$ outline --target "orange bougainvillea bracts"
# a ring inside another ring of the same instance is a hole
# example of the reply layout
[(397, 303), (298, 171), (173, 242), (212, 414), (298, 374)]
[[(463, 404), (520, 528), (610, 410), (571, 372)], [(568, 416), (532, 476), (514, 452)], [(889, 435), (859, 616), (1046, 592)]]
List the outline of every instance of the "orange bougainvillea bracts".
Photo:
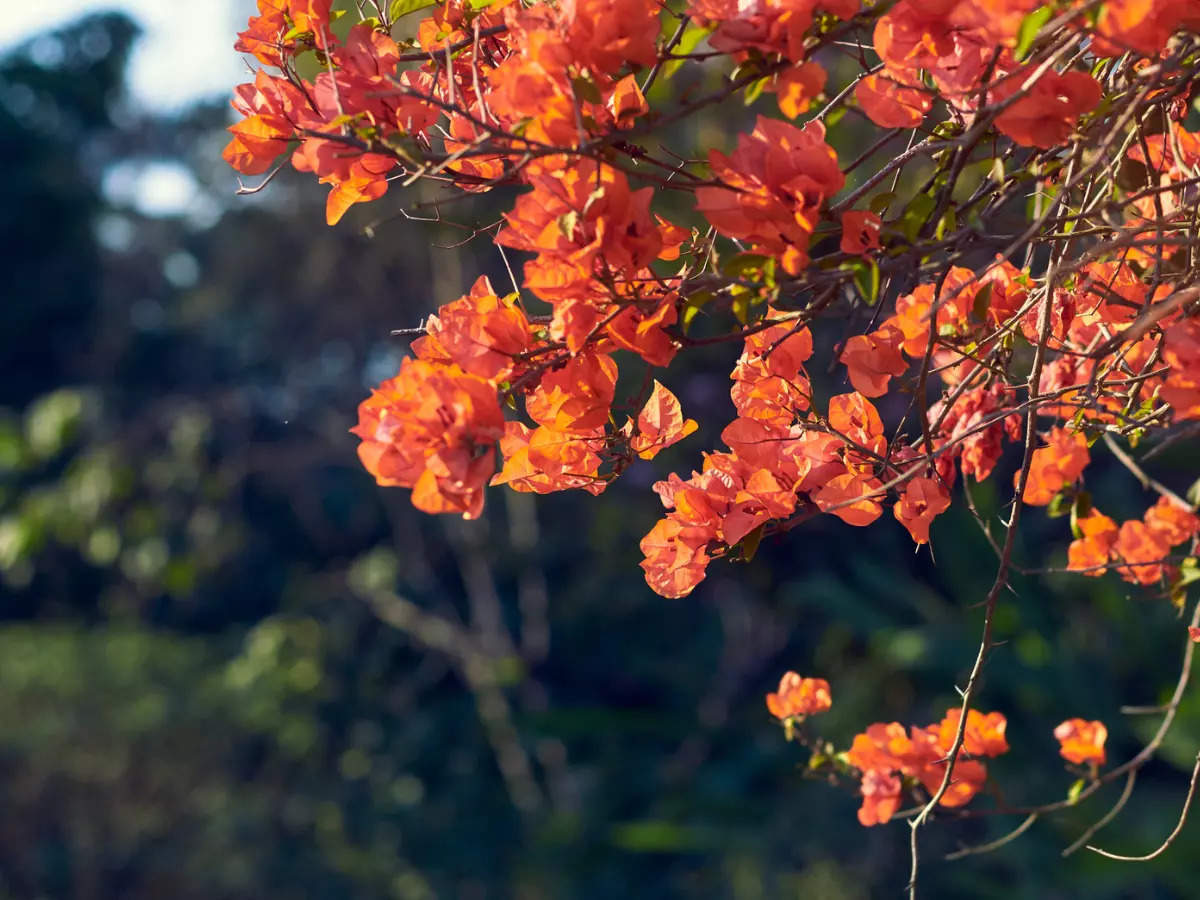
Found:
[(766, 694), (766, 704), (770, 714), (782, 720), (797, 717), (802, 717), (824, 712), (831, 708), (832, 702), (829, 684), (826, 680), (817, 678), (805, 678), (792, 671), (788, 671), (782, 676), (777, 692)]
[[(862, 805), (858, 814), (860, 823), (867, 826), (885, 823), (899, 807), (902, 785), (897, 776), (913, 778), (932, 796), (943, 782), (947, 765), (946, 758), (953, 747), (961, 710), (949, 709), (942, 722), (923, 728), (913, 727), (907, 731), (898, 723), (875, 723), (855, 737), (846, 757), (849, 763), (861, 772)], [(965, 805), (981, 790), (987, 779), (987, 766), (973, 756), (993, 757), (1008, 751), (1005, 716), (995, 712), (984, 715), (971, 709), (949, 787), (940, 799), (940, 806), (953, 807)]]
[[(1038, 560), (1043, 532), (1059, 535), (1070, 573), (1123, 579), (1144, 597), (1182, 610), (1193, 600), (1200, 519), (1192, 505), (1200, 399), (1200, 263), (1194, 218), (1200, 199), (1200, 136), (1193, 124), (1200, 10), (1195, 0), (961, 0), (692, 0), (670, 8), (650, 0), (441, 0), (431, 5), (261, 0), (236, 45), (254, 72), (235, 92), (225, 158), (257, 194), (285, 164), (326, 186), (325, 221), (403, 245), (422, 220), (486, 270), (461, 297), (433, 297), (420, 327), (376, 334), (397, 365), (358, 409), (359, 458), (379, 485), (405, 487), (419, 510), (480, 518), (490, 484), (533, 495), (568, 490), (598, 495), (630, 470), (650, 484), (664, 507), (658, 519), (632, 501), (622, 510), (639, 533), (647, 588), (672, 600), (699, 591), (715, 560), (758, 562), (746, 584), (807, 583), (804, 529), (823, 532), (811, 546), (869, 547), (846, 529), (889, 529), (933, 562), (934, 521), (978, 524), (996, 552), (994, 600), (1017, 572), (1061, 571), (1061, 559)], [(989, 778), (985, 760), (1009, 749), (1005, 716), (953, 709), (928, 727), (872, 723), (840, 754), (833, 742), (800, 732), (812, 770), (858, 781), (863, 825), (884, 824), (909, 802), (971, 803)], [(766, 702), (791, 739), (800, 719), (829, 707), (829, 684), (789, 672)], [(1066, 760), (1097, 767), (1105, 760), (1103, 724), (1070, 719), (1056, 730)], [(420, 296), (459, 263), (434, 256), (435, 278), (418, 266), (399, 293)], [(352, 303), (358, 272), (344, 272), (330, 302)], [(667, 450), (685, 469), (653, 474)], [(984, 638), (979, 666), (1004, 644)]]
[(708, 158), (713, 171), (728, 187), (702, 187), (696, 191), (697, 208), (721, 234), (747, 242), (757, 251), (777, 258), (788, 273), (797, 274), (807, 262), (810, 238), (819, 221), (821, 208), (845, 183), (834, 151), (825, 141), (825, 127), (818, 121), (811, 122), (802, 129), (780, 121), (760, 117), (753, 132), (739, 138), (735, 152), (728, 157), (714, 149)]
[(1106, 761), (1104, 746), (1107, 736), (1107, 729), (1102, 722), (1075, 718), (1063, 722), (1055, 728), (1054, 735), (1060, 744), (1060, 755), (1071, 763), (1103, 766)]
[(405, 359), (397, 376), (381, 384), (359, 408), (359, 423), (353, 430), (362, 440), (358, 452), (363, 463), (381, 484), (413, 488), (413, 504), (425, 512), (460, 512), (465, 519), (479, 516), (484, 503), (483, 488), (494, 471), (494, 444), (503, 432), (503, 418), (494, 388), (486, 381), (455, 366)]
[(1086, 437), (1083, 433), (1055, 427), (1047, 437), (1045, 445), (1035, 450), (1032, 455), (1028, 477), (1022, 497), (1025, 503), (1038, 506), (1048, 504), (1059, 491), (1077, 480), (1090, 461)]

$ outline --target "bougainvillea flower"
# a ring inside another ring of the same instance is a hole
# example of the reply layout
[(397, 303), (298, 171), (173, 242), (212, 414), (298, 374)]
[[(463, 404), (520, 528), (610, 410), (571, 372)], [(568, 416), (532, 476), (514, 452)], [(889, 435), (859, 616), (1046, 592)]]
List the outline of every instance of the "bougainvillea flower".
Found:
[(873, 74), (862, 78), (855, 87), (854, 95), (861, 108), (875, 124), (885, 128), (913, 128), (918, 126), (932, 107), (934, 101), (926, 90), (906, 86), (885, 75)]
[(901, 499), (894, 505), (894, 514), (897, 520), (907, 528), (914, 541), (918, 544), (929, 543), (929, 528), (933, 519), (949, 507), (951, 500), (949, 491), (935, 479), (922, 477), (914, 477), (904, 485), (901, 492)]
[[(1006, 753), (1009, 749), (1005, 734), (1007, 725), (1006, 717), (1001, 712), (992, 712), (985, 715), (971, 708), (968, 712), (963, 738), (962, 750), (970, 755), (992, 757)], [(953, 745), (953, 741), (961, 716), (961, 709), (956, 706), (947, 710), (946, 717), (936, 726), (938, 744), (947, 754)]]
[(676, 443), (695, 431), (699, 425), (693, 420), (683, 418), (680, 404), (676, 396), (656, 380), (650, 397), (639, 414), (629, 447), (643, 459), (651, 459), (660, 451)]
[(880, 234), (882, 222), (879, 216), (873, 212), (852, 210), (841, 215), (842, 233), (840, 248), (843, 252), (860, 255), (865, 255), (880, 248)]
[(809, 239), (818, 222), (820, 208), (845, 185), (835, 150), (826, 143), (823, 123), (812, 120), (801, 129), (782, 121), (759, 117), (752, 133), (740, 135), (735, 152), (728, 157), (716, 150), (710, 151), (709, 160), (715, 177), (724, 183), (725, 187), (704, 187), (696, 189), (696, 207), (718, 231), (727, 236), (751, 243), (756, 251), (780, 259), (785, 271), (796, 275), (806, 263)]
[[(1028, 147), (1051, 148), (1063, 143), (1071, 134), (1080, 116), (1096, 107), (1103, 93), (1099, 83), (1088, 73), (1075, 71), (1059, 74), (1051, 70), (1043, 73), (1024, 96), (1014, 102), (996, 118), (996, 128), (1019, 145)], [(1023, 82), (1022, 74), (1013, 76), (1010, 90), (1000, 92), (1000, 99), (1013, 94)]]
[(1096, 577), (1103, 575), (1118, 537), (1118, 528), (1115, 521), (1093, 509), (1088, 515), (1077, 517), (1076, 524), (1081, 536), (1070, 544), (1068, 551), (1068, 569), (1081, 572), (1086, 575)]
[(359, 424), (350, 431), (363, 439), (357, 451), (365, 467), (381, 485), (411, 487), (413, 504), (427, 513), (458, 512), (465, 518), (476, 518), (483, 509), (484, 487), (494, 471), (494, 442), (500, 438), (504, 425), (495, 387), (482, 378), (463, 372), (459, 367), (405, 358), (397, 375), (381, 384), (359, 407)]
[(1127, 580), (1142, 584), (1154, 584), (1163, 576), (1163, 562), (1170, 552), (1170, 546), (1161, 536), (1142, 521), (1133, 520), (1122, 523), (1113, 547), (1113, 552), (1125, 564), (1116, 570)]
[(1194, 537), (1200, 529), (1200, 517), (1177, 501), (1167, 496), (1163, 496), (1145, 514), (1144, 521), (1148, 528), (1169, 546), (1176, 546)]
[(893, 325), (886, 323), (875, 331), (850, 337), (839, 359), (847, 367), (849, 378), (855, 390), (866, 397), (880, 397), (887, 393), (891, 378), (902, 375), (907, 371), (909, 365), (900, 352), (904, 337), (902, 332)]
[(774, 86), (780, 111), (789, 118), (795, 118), (808, 110), (812, 100), (822, 93), (826, 84), (827, 74), (824, 68), (816, 62), (808, 61), (794, 67), (786, 69), (777, 77)]
[(817, 678), (803, 678), (794, 671), (788, 671), (782, 677), (777, 692), (766, 694), (766, 705), (772, 715), (780, 719), (817, 714), (827, 711), (831, 706), (832, 702), (829, 684), (826, 680)]
[(1106, 761), (1104, 746), (1107, 736), (1107, 729), (1101, 721), (1087, 721), (1077, 717), (1063, 722), (1054, 729), (1054, 735), (1060, 744), (1060, 755), (1070, 762), (1077, 764), (1094, 764), (1098, 766), (1104, 765)]
[[(1028, 478), (1022, 496), (1023, 501), (1030, 505), (1047, 505), (1064, 486), (1074, 483), (1090, 461), (1086, 437), (1082, 432), (1074, 432), (1062, 427), (1054, 427), (1047, 437), (1046, 445), (1035, 450), (1032, 455)], [(1020, 472), (1014, 474), (1014, 483), (1019, 482)]]

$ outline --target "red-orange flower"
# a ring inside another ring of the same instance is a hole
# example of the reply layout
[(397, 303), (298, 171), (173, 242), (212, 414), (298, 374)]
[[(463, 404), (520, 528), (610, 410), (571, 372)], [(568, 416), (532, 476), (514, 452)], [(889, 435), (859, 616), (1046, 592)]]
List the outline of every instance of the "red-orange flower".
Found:
[[(914, 727), (907, 731), (898, 723), (875, 723), (856, 736), (846, 756), (848, 763), (862, 771), (861, 787), (863, 802), (858, 814), (860, 823), (867, 826), (886, 822), (898, 809), (901, 785), (897, 775), (913, 777), (932, 795), (940, 788), (947, 766), (946, 756), (951, 750), (961, 711), (951, 708), (941, 723), (923, 728)], [(991, 757), (1006, 752), (1008, 748), (1004, 735), (1006, 724), (1004, 716), (995, 712), (985, 715), (971, 709), (968, 716), (961, 753)], [(982, 789), (987, 777), (987, 767), (979, 760), (963, 758), (961, 754), (956, 761), (950, 785), (939, 801), (941, 806), (956, 807), (968, 802)]]
[(902, 487), (901, 497), (894, 506), (894, 514), (897, 520), (907, 528), (916, 544), (929, 543), (929, 527), (933, 519), (949, 507), (951, 501), (949, 491), (935, 479), (923, 477), (914, 477)]
[[(1046, 445), (1033, 451), (1028, 478), (1022, 498), (1028, 505), (1047, 505), (1063, 487), (1076, 481), (1090, 460), (1086, 438), (1082, 432), (1073, 432), (1061, 427), (1054, 427), (1047, 437)], [(1014, 475), (1014, 483), (1019, 480), (1019, 472)]]
[(696, 190), (697, 208), (723, 235), (752, 243), (756, 251), (779, 258), (784, 269), (796, 275), (808, 261), (808, 243), (819, 217), (819, 209), (845, 184), (835, 151), (826, 143), (824, 125), (814, 120), (801, 129), (783, 121), (759, 117), (752, 133), (740, 135), (735, 152), (729, 157), (713, 149), (709, 156), (714, 175), (729, 187), (703, 187)]
[[(1001, 712), (992, 712), (987, 715), (971, 708), (968, 712), (963, 739), (962, 750), (971, 755), (993, 757), (1007, 752), (1009, 748), (1005, 735), (1007, 724), (1006, 718)], [(961, 717), (961, 708), (955, 707), (947, 710), (946, 716), (937, 727), (937, 737), (939, 746), (948, 753), (953, 744), (953, 740)]]
[(1145, 514), (1144, 519), (1146, 526), (1168, 545), (1173, 546), (1183, 543), (1193, 537), (1200, 529), (1200, 519), (1195, 513), (1169, 497), (1163, 496)]
[(766, 694), (766, 705), (772, 715), (780, 719), (817, 714), (828, 710), (832, 703), (829, 684), (825, 679), (813, 678), (803, 678), (794, 671), (788, 671), (782, 677), (777, 692)]
[(1117, 524), (1110, 518), (1093, 509), (1088, 515), (1078, 517), (1075, 523), (1082, 536), (1073, 541), (1068, 548), (1068, 569), (1081, 572), (1086, 575), (1096, 577), (1103, 575), (1118, 535)]
[(1063, 722), (1055, 728), (1054, 735), (1060, 744), (1060, 755), (1070, 762), (1077, 764), (1093, 763), (1098, 766), (1104, 765), (1106, 758), (1104, 747), (1107, 736), (1107, 729), (1101, 721), (1086, 721), (1077, 717)]
[(780, 111), (789, 118), (794, 118), (808, 110), (812, 100), (824, 90), (828, 73), (819, 63), (809, 61), (785, 70), (777, 78), (774, 86)]
[(862, 255), (880, 248), (879, 240), (882, 222), (878, 215), (869, 211), (848, 211), (841, 215), (842, 233), (840, 248), (843, 252)]
[(676, 443), (695, 431), (699, 427), (693, 419), (684, 419), (679, 401), (674, 394), (656, 380), (650, 397), (639, 414), (629, 447), (643, 459), (651, 459), (660, 451)]
[(908, 368), (908, 363), (900, 353), (905, 335), (892, 324), (886, 323), (872, 333), (853, 336), (848, 340), (839, 360), (846, 365), (851, 383), (858, 392), (867, 397), (880, 397), (887, 393), (890, 378), (904, 374)]
[(932, 99), (927, 91), (906, 86), (885, 75), (873, 74), (863, 78), (856, 84), (854, 95), (862, 109), (875, 124), (885, 128), (913, 128), (921, 124), (925, 115), (932, 107)]
[(494, 471), (494, 442), (502, 435), (503, 420), (495, 389), (488, 381), (462, 371), (459, 367), (405, 358), (397, 375), (381, 384), (359, 407), (359, 424), (351, 430), (363, 440), (358, 449), (363, 464), (381, 485), (412, 487), (412, 502), (417, 508), (429, 513), (458, 512), (465, 518), (476, 518), (483, 509), (485, 485)]
[(1163, 573), (1162, 561), (1170, 554), (1170, 546), (1160, 535), (1141, 521), (1133, 520), (1122, 523), (1112, 550), (1126, 565), (1118, 568), (1118, 572), (1128, 581), (1143, 584), (1153, 584), (1161, 578)]
[(426, 324), (427, 335), (413, 342), (412, 350), (419, 358), (456, 363), (465, 371), (490, 380), (500, 380), (511, 374), (514, 364), (514, 356), (528, 349), (533, 341), (531, 327), (525, 315), (515, 301), (515, 294), (505, 298), (497, 297), (487, 276), (481, 276), (466, 295), (441, 307), (436, 315), (429, 318)]
[[(1022, 146), (1030, 146), (1048, 149), (1063, 143), (1070, 135), (1080, 116), (1094, 108), (1100, 101), (1102, 90), (1098, 82), (1088, 73), (1072, 71), (1060, 75), (1052, 70), (1041, 75), (1025, 96), (1016, 101), (996, 118), (996, 128)], [(1011, 80), (1011, 87), (1005, 91), (999, 91), (1002, 99), (1015, 93), (1024, 82), (1024, 74), (1015, 74)]]

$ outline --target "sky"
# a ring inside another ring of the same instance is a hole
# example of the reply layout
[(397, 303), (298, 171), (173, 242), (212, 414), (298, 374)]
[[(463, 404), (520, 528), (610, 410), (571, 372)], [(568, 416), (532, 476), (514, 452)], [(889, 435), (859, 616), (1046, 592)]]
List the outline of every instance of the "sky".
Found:
[(131, 84), (135, 98), (156, 110), (172, 110), (200, 98), (230, 94), (233, 86), (248, 79), (246, 64), (232, 48), (236, 32), (244, 28), (247, 17), (256, 9), (253, 0), (113, 0), (18, 0), (6, 4), (0, 20), (0, 53), (42, 31), (63, 25), (85, 14), (116, 9), (127, 12), (145, 30), (131, 62)]
[[(250, 79), (245, 59), (232, 48), (237, 35), (257, 6), (252, 0), (27, 0), (7, 3), (0, 19), (0, 53), (43, 32), (69, 23), (87, 14), (115, 10), (124, 11), (144, 29), (130, 63), (130, 87), (136, 102), (154, 111), (170, 112), (197, 100), (231, 95), (234, 85)], [(104, 176), (103, 190), (112, 202), (133, 207), (145, 215), (171, 215), (185, 213), (199, 225), (210, 224), (219, 213), (218, 203), (204, 193), (185, 167), (168, 160), (117, 165)], [(230, 172), (229, 191), (236, 187), (236, 177)]]

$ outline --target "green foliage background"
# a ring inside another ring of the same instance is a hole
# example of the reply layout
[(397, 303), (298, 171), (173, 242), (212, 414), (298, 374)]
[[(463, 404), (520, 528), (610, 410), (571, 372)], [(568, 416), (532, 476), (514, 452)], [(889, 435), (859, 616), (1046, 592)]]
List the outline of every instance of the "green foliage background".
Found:
[[(225, 108), (201, 106), (171, 119), (138, 112), (123, 95), (124, 66), (137, 27), (119, 16), (93, 17), (48, 38), (62, 53), (14, 52), (0, 63), (0, 252), (8, 286), (0, 323), (0, 898), (514, 897), (855, 898), (899, 896), (907, 877), (907, 826), (860, 829), (851, 790), (809, 780), (761, 700), (786, 668), (830, 679), (836, 703), (818, 729), (841, 747), (872, 720), (926, 723), (942, 716), (970, 664), (993, 557), (974, 524), (958, 509), (934, 525), (936, 566), (887, 521), (865, 531), (822, 520), (764, 546), (750, 565), (716, 565), (693, 598), (666, 602), (641, 582), (636, 542), (660, 513), (649, 484), (671, 468), (689, 470), (728, 417), (728, 347), (695, 362), (671, 383), (707, 430), (597, 498), (492, 495), (485, 520), (469, 524), (415, 514), (402, 491), (380, 491), (358, 466), (348, 426), (368, 386), (391, 374), (405, 346), (387, 335), (460, 293), (479, 270), (507, 279), (483, 241), (446, 251), (458, 233), (392, 218), (361, 229), (399, 206), (390, 198), (326, 230), (319, 187), (283, 174), (266, 194), (235, 200), (220, 155)], [(983, 707), (1007, 713), (1012, 753), (993, 767), (1011, 803), (1064, 797), (1074, 777), (1057, 758), (1051, 727), (1075, 714), (1111, 723), (1110, 757), (1127, 759), (1157, 720), (1119, 714), (1121, 704), (1162, 702), (1179, 668), (1181, 628), (1168, 602), (1130, 595), (1115, 579), (1020, 578), (999, 612), (1002, 646), (988, 668)], [(1111, 789), (1084, 807), (1045, 821), (996, 854), (944, 865), (942, 853), (999, 836), (1016, 821), (939, 819), (924, 838), (926, 897), (1192, 897), (1200, 829), (1191, 827), (1159, 862), (1141, 867), (1058, 853), (1117, 796)], [(1191, 690), (1160, 761), (1148, 767), (1126, 812), (1101, 835), (1111, 850), (1140, 853), (1158, 844), (1176, 819), (1200, 733), (1200, 704)], [(113, 189), (114, 179), (166, 163), (184, 167), (200, 185), (194, 209), (169, 217), (145, 215)], [(1067, 527), (1033, 514), (1020, 551), (1024, 564), (1062, 563)], [(1148, 500), (1120, 478), (1099, 479), (1105, 510), (1137, 514)], [(1194, 460), (1164, 458), (1165, 478), (1185, 479)], [(996, 511), (995, 482), (976, 491), (982, 508)], [(463, 214), (485, 223), (496, 209), (482, 204)]]

